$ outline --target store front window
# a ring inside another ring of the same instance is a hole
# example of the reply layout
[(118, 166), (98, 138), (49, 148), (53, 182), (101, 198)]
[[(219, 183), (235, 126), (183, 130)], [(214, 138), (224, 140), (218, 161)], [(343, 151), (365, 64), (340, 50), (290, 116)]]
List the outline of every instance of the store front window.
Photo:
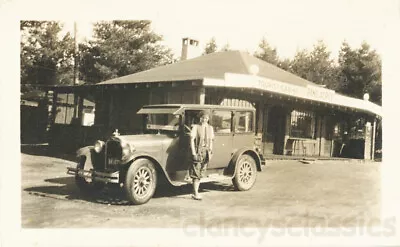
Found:
[(314, 112), (308, 111), (303, 111), (293, 110), (291, 113), (290, 135), (292, 137), (303, 138), (315, 139), (316, 135), (315, 133), (316, 131), (316, 117)]

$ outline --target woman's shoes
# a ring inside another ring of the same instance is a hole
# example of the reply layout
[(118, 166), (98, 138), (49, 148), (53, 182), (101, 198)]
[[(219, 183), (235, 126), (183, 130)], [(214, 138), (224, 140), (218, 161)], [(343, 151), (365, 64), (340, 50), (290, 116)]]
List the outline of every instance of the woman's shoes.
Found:
[(197, 195), (192, 194), (192, 198), (195, 200), (202, 200), (202, 197), (199, 195), (195, 196)]

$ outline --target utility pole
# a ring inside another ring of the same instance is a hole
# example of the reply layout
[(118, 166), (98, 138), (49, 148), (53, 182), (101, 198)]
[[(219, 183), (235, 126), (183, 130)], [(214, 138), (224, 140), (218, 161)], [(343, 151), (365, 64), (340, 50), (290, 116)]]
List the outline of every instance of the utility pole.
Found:
[(79, 50), (78, 49), (77, 32), (77, 24), (75, 20), (74, 23), (74, 85), (75, 85), (79, 84), (78, 79), (79, 81), (78, 66), (78, 54)]
[[(77, 30), (77, 23), (78, 22), (74, 21), (74, 56), (74, 83), (73, 83), (75, 86), (78, 85), (79, 76), (78, 71), (78, 51)], [(74, 111), (73, 118), (78, 118), (78, 96), (75, 90), (74, 95)]]

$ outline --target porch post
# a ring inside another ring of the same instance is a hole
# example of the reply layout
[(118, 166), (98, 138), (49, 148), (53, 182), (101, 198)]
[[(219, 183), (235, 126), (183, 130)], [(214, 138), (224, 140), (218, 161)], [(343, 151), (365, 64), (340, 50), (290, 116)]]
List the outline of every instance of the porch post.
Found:
[(77, 92), (73, 92), (74, 103), (72, 104), (74, 105), (73, 112), (73, 118), (78, 118), (79, 105), (78, 101), (79, 95), (78, 96)]
[(372, 133), (372, 129), (371, 122), (367, 121), (364, 128), (365, 132), (364, 137), (364, 159), (367, 160), (371, 160), (371, 149), (372, 139), (371, 141)]
[(77, 110), (78, 108), (77, 117), (78, 119), (80, 124), (82, 123), (83, 113), (84, 108), (83, 110), (84, 104), (83, 105), (84, 98), (82, 93), (81, 95), (77, 96), (79, 97), (78, 102), (78, 106)]
[[(284, 137), (283, 150), (283, 155), (289, 155), (289, 152), (287, 148), (286, 148), (288, 140), (290, 137), (291, 119), (291, 114), (292, 110), (289, 110), (286, 114), (285, 123), (285, 127), (284, 131), (285, 133)], [(292, 154), (292, 156), (295, 151), (294, 149)]]
[[(315, 138), (318, 148), (318, 150), (313, 150), (313, 151), (312, 155), (317, 154), (315, 155), (321, 156), (321, 129), (322, 117), (318, 114), (316, 114), (315, 125)], [(307, 150), (307, 156), (308, 154), (308, 148)]]
[(200, 105), (204, 105), (205, 103), (205, 88), (203, 87), (202, 86), (199, 90), (199, 103)]
[(57, 103), (58, 93), (55, 91), (53, 91), (52, 104), (51, 112), (50, 129), (52, 129), (55, 123), (56, 116), (57, 112)]
[(376, 128), (377, 122), (376, 118), (374, 118), (372, 128), (372, 133), (371, 150), (371, 159), (374, 160), (375, 147), (376, 137)]
[(263, 155), (264, 155), (263, 148), (263, 144), (262, 140), (263, 132), (262, 128), (263, 124), (263, 118), (264, 106), (264, 102), (261, 100), (260, 100), (255, 104), (256, 110), (256, 146), (260, 149), (259, 152)]
[(54, 91), (53, 89), (52, 94), (51, 110), (48, 122), (47, 130), (48, 136), (48, 141), (50, 148), (53, 148), (54, 142), (53, 142), (54, 137), (56, 134), (54, 129), (55, 121), (57, 113), (57, 101), (58, 95), (57, 91)]
[[(319, 115), (317, 122), (317, 142), (318, 150), (314, 150), (314, 152), (318, 151), (318, 156), (325, 156), (325, 142), (326, 124), (326, 120), (325, 122), (326, 116), (322, 115)], [(315, 152), (314, 154), (316, 154)]]
[[(263, 101), (263, 111), (261, 112), (262, 124), (261, 128), (262, 132), (262, 136), (261, 141), (262, 141), (262, 145), (263, 155), (267, 149), (268, 150), (267, 140), (268, 122), (269, 112), (269, 108), (265, 101), (264, 103)], [(273, 153), (273, 149), (272, 148), (271, 153)]]
[(256, 120), (257, 118), (256, 126), (257, 134), (262, 134), (263, 130), (262, 128), (263, 124), (263, 120), (264, 106), (264, 102), (260, 100), (261, 101), (257, 102), (257, 107), (256, 111), (257, 113)]

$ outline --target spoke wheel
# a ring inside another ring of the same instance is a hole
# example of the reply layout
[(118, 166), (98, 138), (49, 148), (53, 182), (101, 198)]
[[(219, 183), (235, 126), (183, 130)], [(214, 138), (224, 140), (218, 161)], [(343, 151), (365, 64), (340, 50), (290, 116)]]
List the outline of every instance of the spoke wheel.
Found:
[(146, 196), (149, 191), (150, 187), (150, 185), (153, 181), (152, 180), (151, 170), (147, 167), (141, 167), (137, 172), (135, 175), (134, 180), (132, 184), (134, 192), (140, 197), (142, 197)]
[(249, 155), (243, 154), (245, 155), (240, 156), (238, 161), (237, 163), (235, 176), (232, 180), (233, 184), (236, 189), (240, 191), (244, 191), (248, 190), (252, 188), (256, 180), (257, 172), (256, 163), (254, 159)]
[(134, 204), (143, 204), (150, 200), (154, 193), (156, 188), (157, 180), (157, 175), (156, 171), (152, 162), (146, 159), (138, 159), (132, 163), (127, 172), (125, 184), (125, 189), (128, 199)]

